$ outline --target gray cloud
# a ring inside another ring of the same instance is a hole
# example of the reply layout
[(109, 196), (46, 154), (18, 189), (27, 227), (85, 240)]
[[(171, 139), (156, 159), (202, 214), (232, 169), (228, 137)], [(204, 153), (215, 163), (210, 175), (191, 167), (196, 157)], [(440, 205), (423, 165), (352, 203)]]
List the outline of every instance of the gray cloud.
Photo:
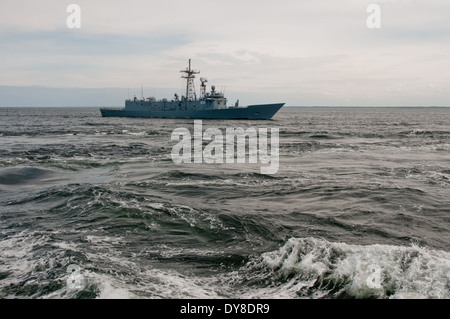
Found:
[[(442, 71), (450, 68), (450, 26), (448, 22), (449, 2), (441, 0), (380, 0), (382, 29), (368, 29), (366, 25), (366, 8), (369, 3), (356, 0), (330, 1), (295, 0), (273, 1), (205, 1), (201, 0), (181, 1), (172, 0), (162, 1), (131, 0), (127, 1), (74, 1), (82, 7), (82, 29), (70, 30), (65, 25), (65, 4), (57, 0), (38, 1), (20, 0), (0, 3), (0, 85), (98, 88), (136, 86), (159, 88), (180, 87), (179, 69), (184, 68), (188, 58), (192, 58), (194, 66), (219, 87), (224, 86), (232, 99), (239, 93), (248, 96), (248, 104), (261, 97), (272, 100), (286, 100), (289, 104), (341, 105), (347, 103), (402, 105), (416, 101), (412, 97), (427, 99), (434, 105), (449, 105), (450, 78)], [(398, 84), (403, 85), (400, 93)]]

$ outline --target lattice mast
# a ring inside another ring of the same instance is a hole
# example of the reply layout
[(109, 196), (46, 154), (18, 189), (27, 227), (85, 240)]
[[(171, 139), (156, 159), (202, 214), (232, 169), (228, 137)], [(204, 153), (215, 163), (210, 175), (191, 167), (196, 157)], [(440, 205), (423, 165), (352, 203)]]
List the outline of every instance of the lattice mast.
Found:
[(185, 73), (187, 74), (180, 76), (183, 78), (187, 80), (186, 87), (186, 99), (189, 100), (196, 100), (196, 95), (195, 91), (194, 82), (195, 74), (199, 74), (200, 72), (191, 69), (191, 59), (189, 59), (189, 67), (184, 70), (180, 71), (181, 73)]

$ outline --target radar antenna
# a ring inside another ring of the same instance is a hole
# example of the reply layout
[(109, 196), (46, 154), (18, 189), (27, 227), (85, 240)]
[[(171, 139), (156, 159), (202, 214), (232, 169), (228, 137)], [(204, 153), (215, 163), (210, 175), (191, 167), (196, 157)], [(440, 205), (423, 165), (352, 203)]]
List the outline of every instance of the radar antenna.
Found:
[(185, 70), (179, 71), (182, 73), (186, 73), (186, 75), (182, 75), (181, 77), (186, 79), (187, 80), (186, 89), (186, 99), (189, 100), (196, 100), (196, 96), (194, 84), (194, 80), (195, 76), (194, 74), (199, 74), (200, 72), (191, 69), (191, 59), (189, 59), (189, 67)]
[(205, 78), (201, 77), (200, 79), (201, 83), (200, 94), (200, 98), (203, 99), (206, 97), (206, 84), (205, 84), (208, 80)]

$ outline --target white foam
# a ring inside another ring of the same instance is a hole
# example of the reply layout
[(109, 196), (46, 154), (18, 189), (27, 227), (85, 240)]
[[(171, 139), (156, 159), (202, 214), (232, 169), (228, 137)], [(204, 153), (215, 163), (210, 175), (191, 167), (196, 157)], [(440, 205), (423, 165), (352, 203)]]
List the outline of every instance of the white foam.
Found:
[(221, 221), (216, 213), (205, 212), (185, 205), (180, 205), (176, 206), (168, 207), (165, 209), (171, 214), (183, 220), (187, 223), (192, 227), (198, 227), (202, 228), (207, 226), (211, 229), (217, 229), (226, 230), (228, 229)]
[[(2, 286), (19, 283), (30, 278), (30, 274), (34, 274), (36, 266), (41, 264), (50, 271), (54, 267), (53, 262), (69, 264), (69, 259), (63, 254), (64, 250), (82, 251), (86, 258), (86, 265), (79, 265), (87, 283), (86, 290), (96, 294), (100, 299), (137, 298), (295, 298), (301, 297), (314, 298), (339, 296), (342, 292), (345, 297), (362, 298), (370, 297), (389, 298), (450, 298), (450, 253), (418, 246), (368, 245), (356, 245), (332, 242), (318, 238), (290, 238), (278, 250), (267, 252), (251, 258), (248, 263), (232, 272), (200, 275), (159, 268), (157, 264), (143, 263), (140, 255), (124, 255), (114, 247), (124, 238), (89, 234), (83, 238), (90, 244), (96, 247), (96, 251), (83, 251), (78, 244), (61, 242), (53, 246), (59, 251), (50, 250), (37, 257), (33, 251), (36, 245), (43, 246), (52, 242), (47, 236), (34, 232), (22, 232), (0, 241), (0, 269), (11, 274), (1, 281)], [(162, 245), (155, 250), (160, 253), (165, 252), (169, 258), (182, 254), (209, 256), (219, 253), (211, 250), (171, 248)], [(38, 297), (47, 298), (76, 297), (76, 291), (69, 291), (66, 286), (51, 293)], [(379, 282), (374, 285), (367, 279), (374, 274), (374, 269), (379, 271)], [(64, 280), (67, 275), (64, 271), (58, 278)], [(46, 282), (35, 282), (41, 285)]]
[[(60, 263), (65, 264), (69, 262), (68, 257), (60, 250), (41, 250), (37, 254), (36, 247), (44, 247), (52, 242), (50, 237), (35, 231), (24, 230), (8, 237), (0, 241), (0, 272), (8, 272), (8, 276), (0, 281), (0, 287), (13, 287), (17, 285), (26, 289), (27, 286), (40, 285), (45, 286), (50, 281), (46, 278), (46, 274), (53, 269)], [(0, 290), (0, 294), (1, 298), (15, 297), (13, 291), (11, 296), (1, 294), (3, 290)], [(41, 291), (37, 291), (34, 294), (38, 297)]]
[(87, 287), (93, 289), (97, 295), (96, 299), (126, 299), (149, 298), (160, 298), (164, 299), (177, 298), (221, 298), (215, 291), (216, 287), (211, 284), (211, 278), (202, 279), (194, 276), (185, 276), (174, 271), (155, 269), (154, 268), (140, 269), (136, 267), (130, 267), (129, 276), (123, 277), (106, 273), (87, 271), (82, 274), (86, 278)]
[(96, 274), (95, 276), (91, 275), (87, 280), (89, 282), (94, 282), (98, 283), (98, 288), (99, 292), (96, 298), (99, 299), (135, 299), (139, 298), (139, 296), (131, 292), (129, 287), (114, 280), (109, 276)]
[(0, 252), (1, 250), (0, 261), (1, 269), (3, 269), (13, 273), (14, 275), (10, 275), (9, 278), (20, 277), (27, 273), (31, 272), (33, 269), (40, 261), (33, 259), (33, 248), (37, 245), (43, 245), (50, 240), (48, 236), (39, 234), (35, 232), (22, 231), (18, 233), (0, 241)]
[[(294, 274), (294, 279), (305, 284), (304, 278), (313, 278), (316, 285), (318, 281), (339, 283), (348, 282), (342, 287), (347, 295), (362, 298), (375, 295), (379, 297), (402, 298), (450, 298), (449, 286), (450, 266), (450, 253), (443, 251), (432, 250), (414, 245), (410, 247), (383, 245), (351, 245), (343, 243), (333, 243), (319, 238), (291, 238), (278, 251), (266, 253), (261, 256), (261, 262), (274, 271), (277, 276), (285, 276)], [(379, 268), (379, 287), (370, 286), (369, 278), (373, 273), (373, 268)], [(286, 288), (291, 284), (285, 284)]]

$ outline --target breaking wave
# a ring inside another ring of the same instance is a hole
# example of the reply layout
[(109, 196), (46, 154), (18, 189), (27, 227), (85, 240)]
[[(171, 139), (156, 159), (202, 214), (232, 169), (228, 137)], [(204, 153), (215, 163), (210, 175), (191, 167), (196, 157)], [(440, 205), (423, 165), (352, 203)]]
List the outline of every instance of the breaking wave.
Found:
[(275, 295), (282, 298), (446, 298), (450, 298), (450, 253), (438, 250), (433, 250), (415, 245), (410, 246), (370, 245), (365, 246), (331, 242), (317, 238), (290, 238), (278, 251), (268, 252), (254, 258), (241, 269), (233, 274), (234, 284), (237, 288), (241, 285), (255, 287), (249, 291), (242, 291), (242, 297), (270, 297)]

